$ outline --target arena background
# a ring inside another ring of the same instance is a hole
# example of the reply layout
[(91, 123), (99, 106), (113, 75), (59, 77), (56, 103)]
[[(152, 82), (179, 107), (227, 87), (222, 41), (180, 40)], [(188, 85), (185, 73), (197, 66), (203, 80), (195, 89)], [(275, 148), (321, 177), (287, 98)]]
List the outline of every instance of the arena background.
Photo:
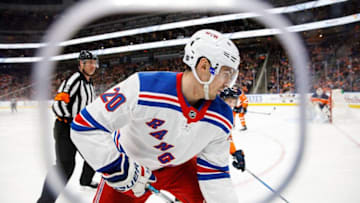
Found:
[[(250, 13), (226, 13), (206, 11), (201, 12), (189, 10), (184, 12), (170, 13), (141, 13), (112, 15), (99, 19), (79, 29), (72, 39), (62, 43), (62, 54), (56, 57), (56, 70), (51, 77), (51, 96), (49, 100), (49, 106), (62, 80), (77, 69), (77, 58), (79, 51), (85, 49), (93, 51), (99, 55), (100, 66), (94, 79), (97, 95), (138, 71), (181, 71), (185, 69), (182, 60), (184, 44), (190, 35), (200, 29), (206, 28), (215, 29), (229, 35), (240, 49), (241, 62), (237, 86), (246, 87), (250, 106), (254, 111), (274, 114), (278, 120), (286, 118), (286, 109), (298, 105), (298, 97), (293, 66), (289, 61), (288, 56), (278, 41), (276, 30), (265, 27), (256, 21), (256, 16)], [(309, 69), (311, 74), (310, 95), (319, 86), (329, 92), (333, 89), (343, 89), (347, 107), (354, 119), (359, 116), (360, 98), (360, 5), (357, 0), (322, 0), (318, 1), (298, 0), (269, 0), (275, 9), (270, 10), (289, 19), (294, 25), (288, 29), (300, 35), (307, 49), (310, 60)], [(9, 128), (19, 122), (28, 122), (20, 117), (31, 119), (38, 103), (34, 98), (36, 81), (30, 80), (34, 63), (40, 60), (35, 56), (39, 48), (46, 45), (41, 41), (48, 28), (55, 20), (60, 18), (66, 10), (79, 1), (75, 0), (39, 0), (28, 2), (24, 0), (1, 0), (0, 5), (0, 109), (2, 145), (8, 145), (6, 137), (11, 135), (13, 143), (17, 143), (14, 133)], [(357, 128), (349, 124), (349, 128), (344, 125), (347, 137), (355, 146), (358, 154), (360, 139)], [(259, 115), (249, 114), (249, 125), (254, 128), (263, 126), (262, 122), (269, 122), (268, 118), (264, 118)], [(45, 172), (37, 175), (40, 179), (36, 185), (37, 189), (29, 202), (34, 202), (40, 190), (40, 185)], [(10, 101), (15, 99), (18, 104), (18, 115), (10, 114)], [(1, 202), (18, 202), (16, 198), (10, 198), (8, 194), (0, 191)], [(348, 202), (360, 202), (360, 196), (350, 190)], [(344, 196), (336, 195), (339, 199), (333, 198), (323, 202), (335, 202)], [(298, 195), (294, 195), (291, 202), (301, 202)], [(349, 179), (359, 182), (359, 177), (350, 176)], [(250, 128), (248, 134), (257, 134)], [(244, 198), (252, 203), (252, 197)], [(4, 150), (2, 156), (10, 151)], [(257, 141), (262, 142), (261, 137)]]

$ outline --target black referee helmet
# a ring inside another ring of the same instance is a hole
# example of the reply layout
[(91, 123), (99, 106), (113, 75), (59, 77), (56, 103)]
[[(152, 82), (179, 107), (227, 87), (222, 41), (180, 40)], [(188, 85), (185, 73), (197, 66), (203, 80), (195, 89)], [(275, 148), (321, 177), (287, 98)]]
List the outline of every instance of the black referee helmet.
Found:
[(78, 60), (98, 60), (98, 57), (94, 54), (87, 50), (82, 50), (79, 55)]
[(81, 50), (79, 54), (78, 60), (80, 61), (89, 60), (96, 60), (97, 64), (96, 66), (97, 68), (99, 67), (98, 64), (98, 57), (93, 53), (87, 50)]

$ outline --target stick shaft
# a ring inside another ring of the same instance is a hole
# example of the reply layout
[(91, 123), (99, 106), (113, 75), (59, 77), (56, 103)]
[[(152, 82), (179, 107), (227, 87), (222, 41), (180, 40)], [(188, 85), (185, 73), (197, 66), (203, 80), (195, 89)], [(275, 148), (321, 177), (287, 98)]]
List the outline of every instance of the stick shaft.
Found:
[(147, 184), (147, 190), (148, 188), (151, 192), (160, 197), (168, 203), (175, 203), (172, 199), (163, 193), (159, 190), (158, 190), (151, 185), (149, 184)]
[(247, 111), (248, 113), (252, 113), (266, 115), (271, 115), (271, 112), (263, 112), (251, 111)]
[(261, 183), (271, 191), (276, 194), (284, 201), (287, 203), (289, 203), (289, 201), (283, 197), (280, 193), (277, 192), (262, 180), (248, 169), (246, 167), (246, 171), (250, 174)]

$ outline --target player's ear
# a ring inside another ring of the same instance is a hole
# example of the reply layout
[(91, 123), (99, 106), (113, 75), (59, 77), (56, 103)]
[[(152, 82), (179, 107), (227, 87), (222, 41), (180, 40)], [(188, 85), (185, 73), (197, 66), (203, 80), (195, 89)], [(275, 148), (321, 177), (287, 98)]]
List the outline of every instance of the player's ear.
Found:
[(208, 70), (210, 67), (210, 65), (207, 59), (205, 58), (201, 58), (198, 65), (199, 65), (199, 67), (203, 72)]
[(200, 59), (196, 67), (196, 70), (198, 74), (200, 79), (203, 81), (207, 81), (209, 79), (210, 75), (209, 70), (210, 66), (209, 61), (205, 58), (204, 57)]

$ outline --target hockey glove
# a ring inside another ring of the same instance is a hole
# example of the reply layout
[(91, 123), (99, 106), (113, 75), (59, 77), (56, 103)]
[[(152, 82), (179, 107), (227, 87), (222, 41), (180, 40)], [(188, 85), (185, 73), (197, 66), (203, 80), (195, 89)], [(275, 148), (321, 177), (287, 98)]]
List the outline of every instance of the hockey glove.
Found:
[(123, 155), (124, 159), (121, 162), (121, 171), (110, 174), (103, 173), (103, 177), (109, 186), (110, 186), (117, 190), (122, 192), (126, 192), (131, 190), (137, 198), (145, 194), (146, 190), (145, 188), (147, 183), (156, 182), (156, 177), (152, 173), (149, 168), (140, 165), (134, 161), (133, 161), (128, 157), (124, 154)]
[(240, 113), (242, 108), (242, 106), (238, 106), (240, 107), (235, 107), (233, 108), (233, 112), (238, 113)]
[(234, 161), (232, 163), (235, 168), (239, 169), (243, 172), (245, 169), (245, 158), (244, 158), (245, 156), (243, 151), (241, 150), (237, 150), (236, 152), (232, 154)]

